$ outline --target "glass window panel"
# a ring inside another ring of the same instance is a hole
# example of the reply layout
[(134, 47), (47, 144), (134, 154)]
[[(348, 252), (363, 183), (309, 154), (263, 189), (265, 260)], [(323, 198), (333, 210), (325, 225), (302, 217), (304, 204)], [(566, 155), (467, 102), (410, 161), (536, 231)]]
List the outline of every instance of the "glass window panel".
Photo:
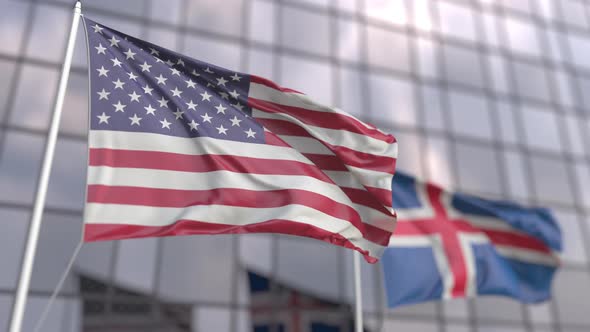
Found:
[(230, 323), (232, 319), (231, 315), (231, 311), (226, 308), (210, 307), (199, 307), (195, 310), (195, 314), (196, 326), (194, 331), (230, 331)]
[(61, 120), (60, 129), (62, 132), (73, 133), (85, 136), (87, 131), (88, 123), (88, 76), (75, 73), (71, 73), (69, 80), (64, 103), (63, 114)]
[[(395, 318), (396, 317), (406, 317), (411, 316), (415, 317), (418, 316), (427, 318), (434, 319), (436, 314), (437, 306), (435, 302), (422, 302), (424, 303), (419, 303), (397, 307), (390, 310), (390, 316)], [(391, 331), (387, 329), (383, 329), (383, 331)], [(424, 319), (425, 322), (428, 319)], [(401, 331), (405, 331), (403, 328)], [(389, 326), (388, 324), (384, 326)]]
[(581, 200), (581, 204), (587, 208), (590, 208), (590, 186), (587, 184), (590, 184), (590, 168), (587, 164), (581, 163), (575, 163), (575, 173), (577, 180), (577, 186), (579, 190), (579, 200)]
[(441, 95), (440, 90), (434, 86), (424, 85), (420, 88), (422, 88), (422, 110), (424, 126), (430, 129), (442, 130), (446, 130), (445, 126), (444, 117), (441, 106)]
[(548, 40), (549, 54), (545, 54), (545, 56), (557, 63), (561, 63), (561, 62), (565, 61), (566, 57), (565, 52), (565, 47), (562, 47), (562, 41), (566, 41), (565, 35), (550, 28), (546, 28), (545, 33)]
[(3, 117), (6, 110), (7, 105), (6, 105), (9, 92), (10, 92), (10, 85), (14, 84), (13, 77), (15, 67), (15, 63), (7, 61), (0, 60), (0, 119)]
[(551, 102), (551, 95), (549, 89), (546, 72), (542, 67), (522, 62), (514, 61), (514, 74), (516, 78), (517, 93), (522, 97), (547, 102)]
[(540, 15), (547, 20), (551, 20), (554, 18), (555, 14), (555, 1), (557, 0), (537, 0), (539, 11), (540, 9)]
[(478, 325), (477, 330), (479, 332), (524, 332), (526, 331), (524, 327), (510, 327), (506, 326), (503, 324), (499, 324), (495, 326), (493, 325), (488, 325), (480, 324), (482, 325)]
[(497, 16), (490, 14), (485, 13), (482, 14), (484, 30), (486, 40), (488, 44), (495, 47), (499, 47), (501, 44), (499, 40), (498, 21)]
[[(22, 71), (15, 96), (16, 100), (11, 115), (11, 123), (23, 126), (42, 129), (47, 127), (51, 113), (57, 87), (58, 74), (57, 70), (34, 66), (25, 66)], [(38, 83), (43, 81), (43, 85)]]
[(586, 15), (586, 10), (585, 6), (588, 4), (578, 0), (560, 0), (561, 5), (562, 15), (562, 19), (563, 23), (579, 27), (586, 29), (590, 27)]
[[(64, 328), (64, 324), (69, 325), (67, 320), (65, 320), (71, 309), (70, 304), (71, 301), (61, 298), (56, 298), (51, 306), (51, 313), (47, 315), (42, 327), (43, 331), (68, 331)], [(36, 324), (50, 297), (29, 296), (27, 303), (22, 327), (22, 331), (33, 331)]]
[(456, 91), (450, 91), (449, 95), (452, 127), (454, 132), (461, 135), (489, 140), (492, 140), (492, 131), (490, 122), (491, 116), (487, 100), (481, 95), (470, 94)]
[(472, 10), (465, 6), (452, 3), (439, 1), (438, 4), (438, 8), (442, 33), (448, 37), (464, 39), (475, 42), (477, 39), (475, 29), (474, 14)]
[[(91, 7), (103, 9), (116, 14), (130, 14), (134, 16), (138, 16), (138, 13), (144, 13), (145, 3), (147, 2), (140, 0), (128, 0), (124, 1), (116, 0), (102, 0), (99, 2), (93, 3)], [(64, 0), (63, 1), (69, 4), (72, 2)], [(116, 7), (116, 11), (112, 10)]]
[(580, 131), (582, 128), (581, 124), (583, 124), (583, 118), (576, 116), (563, 115), (564, 120), (566, 125), (566, 132), (569, 139), (568, 152), (578, 156), (583, 156), (586, 154), (585, 149), (586, 144), (584, 142), (583, 133)]
[(328, 0), (287, 0), (287, 2), (301, 3), (299, 2), (307, 3), (316, 7), (321, 7), (328, 8), (330, 1)]
[(357, 21), (341, 18), (338, 21), (338, 33), (337, 54), (340, 59), (355, 62), (359, 60), (360, 41), (360, 37), (361, 27), (355, 22)]
[(525, 305), (527, 310), (530, 318), (533, 324), (550, 324), (553, 322), (553, 318), (551, 304), (548, 302), (544, 302), (542, 303)]
[(232, 70), (239, 70), (240, 66), (240, 47), (238, 44), (222, 42), (217, 40), (201, 38), (199, 37), (187, 36), (185, 44), (185, 50), (186, 54), (191, 54), (191, 56), (197, 59)]
[(275, 39), (275, 31), (276, 3), (259, 0), (252, 1), (250, 12), (251, 16), (249, 20), (249, 36), (251, 40), (253, 40), (265, 43), (272, 43)]
[(557, 117), (553, 110), (549, 109), (524, 105), (521, 110), (525, 132), (525, 138), (528, 146), (539, 149), (553, 151), (557, 152), (561, 151), (561, 142), (557, 125)]
[(515, 126), (513, 106), (506, 102), (500, 101), (496, 101), (496, 109), (495, 111), (498, 117), (501, 131), (500, 140), (506, 143), (510, 143), (514, 144), (519, 142), (519, 138), (518, 131)]
[(162, 249), (158, 245), (162, 238), (147, 238), (145, 239), (130, 239), (120, 242), (117, 253), (115, 265), (115, 282), (146, 294), (155, 294), (154, 289), (157, 288), (155, 277), (155, 265), (158, 260), (157, 251)]
[(169, 24), (172, 23), (177, 24), (181, 21), (183, 6), (182, 0), (169, 0), (167, 1), (156, 1), (148, 2), (151, 6), (149, 13), (150, 18), (156, 21), (161, 21), (165, 22)]
[[(50, 292), (54, 289), (66, 268), (69, 261), (81, 237), (82, 225), (80, 221), (82, 215), (76, 216), (68, 216), (49, 213), (45, 213), (43, 217), (43, 222), (40, 233), (31, 280), (31, 290)], [(72, 293), (77, 289), (75, 280), (77, 279), (74, 273), (70, 273), (64, 285), (64, 291)]]
[(450, 324), (446, 324), (445, 326), (445, 330), (447, 331), (460, 332), (471, 332), (471, 327), (467, 325)]
[(365, 11), (367, 15), (371, 18), (384, 21), (390, 23), (401, 25), (407, 24), (407, 20), (408, 21), (406, 8), (407, 8), (407, 0), (373, 0), (369, 1), (365, 1)]
[(273, 77), (273, 67), (272, 65), (274, 58), (272, 53), (263, 50), (253, 49), (248, 49), (248, 63), (246, 72), (250, 74), (256, 75), (270, 79), (274, 78)]
[(496, 320), (507, 321), (517, 323), (521, 323), (523, 320), (521, 307), (520, 303), (511, 299), (499, 297), (500, 296), (483, 296), (475, 299), (475, 304), (476, 314), (479, 320)]
[(413, 0), (412, 3), (413, 7), (414, 25), (417, 29), (428, 32), (432, 30), (433, 26), (433, 22), (431, 12), (431, 1), (427, 0)]
[(0, 155), (0, 192), (0, 200), (10, 202), (29, 203), (33, 200), (36, 183), (41, 161), (42, 152), (44, 147), (44, 137), (40, 136), (35, 136), (8, 131), (3, 142), (3, 148)]
[(22, 42), (23, 34), (25, 30), (26, 18), (30, 4), (23, 2), (5, 1), (1, 1), (2, 10), (0, 12), (0, 52), (7, 54), (15, 55), (18, 54)]
[(270, 275), (272, 272), (273, 257), (275, 252), (273, 244), (273, 236), (262, 234), (245, 234), (239, 236), (239, 258), (245, 267), (264, 274)]
[(409, 62), (408, 43), (408, 39), (406, 35), (397, 32), (391, 31), (376, 27), (368, 26), (368, 59), (370, 64), (375, 66), (397, 70), (407, 72), (411, 70)]
[(508, 80), (506, 73), (506, 63), (503, 57), (495, 55), (489, 55), (488, 59), (490, 67), (492, 79), (492, 86), (495, 92), (502, 94), (509, 94), (510, 90)]
[(536, 189), (537, 197), (543, 201), (541, 202), (553, 202), (565, 204), (572, 204), (573, 196), (567, 177), (568, 171), (564, 160), (558, 159), (553, 159), (537, 156), (531, 156), (530, 164), (532, 168), (533, 179)]
[(557, 304), (558, 316), (560, 320), (569, 324), (581, 324), (590, 325), (590, 315), (588, 315), (588, 307), (590, 307), (590, 274), (586, 271), (571, 271), (563, 268), (556, 276), (553, 289), (553, 295)]
[(402, 131), (396, 131), (395, 136), (397, 141), (400, 146), (404, 146), (404, 148), (399, 150), (396, 166), (396, 170), (403, 170), (405, 173), (410, 174), (419, 178), (424, 178), (422, 165), (422, 155), (421, 153), (422, 149), (421, 138), (414, 133)]
[(289, 88), (295, 89), (304, 93), (318, 101), (326, 105), (333, 105), (332, 67), (328, 63), (306, 61), (299, 58), (284, 55), (281, 59), (281, 81), (277, 83)]
[(502, 1), (502, 5), (506, 8), (518, 11), (525, 13), (531, 13), (531, 7), (529, 1), (530, 0), (504, 0)]
[(560, 256), (565, 263), (575, 263), (584, 264), (587, 260), (585, 249), (585, 244), (583, 238), (583, 233), (580, 224), (581, 219), (576, 214), (571, 211), (562, 209), (554, 209), (551, 210), (554, 216), (557, 220), (561, 229), (563, 238), (563, 250)]
[(497, 154), (491, 146), (474, 145), (456, 142), (457, 160), (457, 172), (458, 178), (462, 191), (477, 193), (501, 194), (501, 189), (500, 185), (501, 179), (498, 170)]
[(84, 204), (87, 162), (88, 158), (86, 143), (82, 141), (76, 141), (60, 139), (57, 143), (52, 171), (48, 189), (47, 206), (75, 209), (77, 210), (82, 208)]
[[(159, 46), (169, 49), (177, 51), (184, 52), (184, 50), (179, 50), (179, 39), (182, 38), (182, 34), (170, 29), (163, 29), (156, 27), (149, 27), (146, 34), (146, 38), (151, 42)], [(188, 56), (194, 57), (198, 57), (198, 54), (193, 54), (187, 53)]]
[(27, 46), (27, 50), (26, 54), (30, 57), (53, 61), (61, 61), (64, 54), (66, 39), (68, 35), (69, 28), (69, 24), (56, 24), (56, 22), (68, 22), (72, 19), (70, 10), (65, 10), (52, 6), (37, 5), (35, 19), (33, 23), (31, 38)]
[(11, 315), (12, 308), (13, 304), (13, 300), (12, 296), (4, 295), (6, 294), (1, 294), (0, 297), (0, 328), (6, 330), (8, 332)]
[(468, 305), (469, 307), (469, 300), (462, 298), (455, 299), (449, 299), (442, 302), (443, 308), (443, 313), (445, 317), (451, 318), (467, 319), (470, 317), (469, 310)]
[(2, 243), (2, 249), (0, 252), (0, 260), (3, 264), (2, 273), (0, 273), (0, 287), (4, 289), (15, 289), (19, 274), (21, 261), (24, 250), (24, 244), (27, 236), (29, 220), (28, 212), (5, 209), (0, 209), (0, 226), (2, 230), (0, 233), (0, 243)]
[(339, 107), (349, 113), (360, 118), (367, 118), (370, 114), (364, 109), (365, 101), (362, 97), (362, 93), (363, 89), (362, 85), (365, 80), (359, 70), (346, 68), (341, 68), (339, 80), (340, 93), (338, 94), (340, 98)]
[(459, 47), (449, 45), (445, 45), (443, 49), (444, 51), (445, 69), (446, 79), (451, 82), (469, 85), (482, 88), (484, 87), (482, 69), (482, 65), (480, 55), (475, 50)]
[(526, 21), (510, 16), (506, 16), (504, 23), (507, 31), (509, 49), (513, 52), (534, 56), (541, 56), (541, 51), (537, 34), (537, 27), (533, 25), (530, 21)]
[(293, 8), (283, 7), (282, 23), (282, 28), (281, 43), (283, 47), (292, 48), (306, 52), (317, 53), (324, 55), (329, 55), (330, 49), (330, 32), (329, 21), (326, 16), (315, 12), (301, 10)]
[(83, 274), (87, 274), (99, 279), (107, 281), (114, 277), (111, 275), (113, 263), (113, 259), (116, 259), (116, 249), (119, 245), (120, 241), (106, 241), (102, 242), (90, 242), (83, 245), (79, 255), (75, 263), (75, 270)]
[(191, 1), (188, 6), (187, 21), (190, 26), (217, 33), (226, 35), (241, 36), (242, 30), (242, 16), (244, 5), (244, 0), (226, 0), (221, 7), (218, 0), (202, 0), (200, 1)]
[(450, 159), (450, 153), (449, 144), (447, 140), (437, 136), (427, 137), (427, 143), (425, 151), (425, 158), (428, 171), (426, 175), (426, 179), (440, 185), (449, 190), (453, 190), (454, 186), (451, 167), (452, 163)]
[(388, 331), (421, 332), (434, 332), (439, 330), (437, 326), (434, 322), (417, 321), (411, 322), (413, 321), (403, 321), (399, 320), (385, 319), (383, 325), (384, 331)]
[(378, 126), (391, 127), (395, 124), (399, 124), (407, 126), (416, 127), (416, 122), (414, 88), (408, 81), (393, 78), (388, 76), (371, 74), (369, 78), (371, 109), (371, 116), (379, 121), (376, 125)]
[(511, 198), (512, 197), (523, 200), (527, 200), (529, 198), (529, 194), (523, 156), (518, 152), (511, 150), (507, 150), (504, 152), (505, 174), (507, 177), (508, 190)]
[(418, 49), (418, 70), (420, 75), (424, 77), (433, 78), (438, 78), (438, 63), (437, 48), (432, 40), (428, 39), (421, 38), (417, 38), (416, 41)]
[(571, 61), (576, 65), (588, 69), (590, 68), (590, 39), (585, 36), (571, 33), (567, 35), (567, 39), (569, 46), (571, 50), (572, 57)]
[(588, 93), (583, 93), (586, 91), (590, 91), (590, 78), (579, 76), (577, 78), (577, 84), (579, 85), (578, 90), (582, 91), (581, 96), (581, 102), (584, 104), (582, 105), (583, 110), (586, 114), (590, 114), (590, 94)]
[(332, 4), (336, 6), (338, 10), (346, 11), (351, 12), (356, 12), (358, 8), (357, 0), (339, 0), (341, 1), (332, 2)]
[(557, 70), (552, 73), (556, 76), (555, 77), (559, 94), (559, 100), (560, 104), (569, 107), (575, 107), (573, 92), (572, 87), (570, 83), (570, 78), (567, 73), (560, 70)]

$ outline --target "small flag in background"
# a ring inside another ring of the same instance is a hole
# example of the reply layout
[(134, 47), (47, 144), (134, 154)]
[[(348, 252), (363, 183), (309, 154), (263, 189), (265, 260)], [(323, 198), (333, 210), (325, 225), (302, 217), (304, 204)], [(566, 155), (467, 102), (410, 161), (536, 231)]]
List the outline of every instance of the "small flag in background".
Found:
[(248, 276), (250, 288), (250, 299), (252, 328), (252, 332), (354, 332), (354, 322), (351, 308), (347, 305), (345, 309), (339, 304), (319, 299), (281, 285), (261, 275), (249, 271)]
[(509, 202), (493, 201), (462, 194), (446, 192), (437, 186), (419, 181), (398, 171), (393, 182), (393, 203), (398, 215), (398, 223), (390, 245), (382, 257), (389, 307), (431, 300), (480, 295), (505, 295), (527, 303), (549, 299), (551, 283), (559, 261), (555, 251), (561, 250), (561, 232), (554, 219), (547, 210), (539, 208), (525, 208)]
[(396, 221), (391, 204), (391, 181), (395, 167), (397, 144), (393, 137), (341, 111), (318, 104), (299, 92), (281, 87), (263, 78), (235, 72), (192, 59), (111, 29), (84, 18), (89, 48), (91, 109), (90, 114), (88, 189), (85, 217), (85, 240), (90, 241), (173, 235), (272, 232), (310, 237), (360, 251), (368, 261), (375, 263), (388, 243)]

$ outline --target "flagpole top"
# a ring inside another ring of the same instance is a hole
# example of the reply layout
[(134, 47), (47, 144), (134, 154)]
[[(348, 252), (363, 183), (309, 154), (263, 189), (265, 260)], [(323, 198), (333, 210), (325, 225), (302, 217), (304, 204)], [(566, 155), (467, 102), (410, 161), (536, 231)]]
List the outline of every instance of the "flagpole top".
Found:
[(81, 12), (81, 1), (76, 1), (74, 8), (75, 11), (77, 12)]

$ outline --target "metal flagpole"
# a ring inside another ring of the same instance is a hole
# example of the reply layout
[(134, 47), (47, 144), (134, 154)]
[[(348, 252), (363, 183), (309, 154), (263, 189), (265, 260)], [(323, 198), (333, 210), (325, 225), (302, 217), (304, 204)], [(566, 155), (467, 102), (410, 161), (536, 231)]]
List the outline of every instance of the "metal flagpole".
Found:
[(10, 332), (20, 332), (21, 330), (26, 302), (38, 240), (51, 170), (59, 128), (60, 121), (69, 75), (80, 18), (81, 12), (81, 2), (77, 1), (74, 8), (74, 13), (61, 75), (57, 97), (55, 103), (49, 132), (46, 144), (43, 162), (37, 189), (33, 211), (29, 227), (28, 236), (21, 268), (19, 281), (12, 313)]
[(362, 301), (361, 278), (361, 266), (360, 268), (361, 260), (360, 253), (355, 250), (353, 260), (354, 264), (354, 279), (355, 301), (355, 332), (363, 332), (363, 324)]

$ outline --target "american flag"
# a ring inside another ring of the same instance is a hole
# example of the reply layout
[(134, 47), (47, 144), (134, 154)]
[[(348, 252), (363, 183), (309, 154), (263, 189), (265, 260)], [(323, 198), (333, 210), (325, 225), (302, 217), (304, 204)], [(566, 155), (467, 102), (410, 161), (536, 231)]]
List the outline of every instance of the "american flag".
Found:
[(360, 251), (369, 262), (375, 262), (388, 244), (395, 224), (391, 188), (397, 153), (396, 138), (339, 110), (321, 105), (299, 92), (281, 87), (266, 79), (229, 70), (199, 61), (127, 35), (85, 18), (84, 22), (88, 41), (91, 100), (87, 202), (85, 212), (85, 240), (90, 241), (159, 236), (269, 232), (310, 237)]

